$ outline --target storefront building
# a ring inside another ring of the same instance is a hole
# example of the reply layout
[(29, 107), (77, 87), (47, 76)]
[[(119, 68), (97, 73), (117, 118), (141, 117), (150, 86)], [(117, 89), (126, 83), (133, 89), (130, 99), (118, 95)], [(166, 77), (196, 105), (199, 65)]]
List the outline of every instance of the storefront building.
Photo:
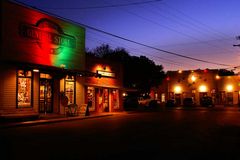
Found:
[(85, 70), (85, 29), (80, 26), (23, 5), (8, 1), (1, 1), (1, 20), (1, 29), (0, 71), (1, 75), (0, 82), (0, 115), (19, 113), (31, 114), (50, 113), (64, 114), (64, 106), (61, 102), (64, 94), (68, 99), (68, 104), (75, 104), (80, 105), (85, 103), (84, 77), (80, 73)]
[(240, 88), (240, 76), (236, 75), (228, 76), (218, 76), (219, 70), (207, 69), (203, 70), (199, 70), (177, 71), (171, 71), (167, 72), (167, 77), (164, 81), (162, 85), (157, 89), (159, 95), (162, 102), (166, 102), (169, 99), (174, 99), (178, 105), (183, 105), (183, 98), (192, 98), (196, 105), (201, 105), (201, 99), (207, 96), (212, 98), (214, 105), (234, 106), (238, 106), (240, 99), (239, 100)]
[(88, 104), (90, 112), (116, 112), (121, 111), (123, 110), (122, 93), (123, 84), (122, 83), (122, 68), (121, 64), (115, 62), (111, 62), (106, 60), (101, 59), (90, 56), (86, 56), (86, 70), (90, 72), (98, 74), (95, 76), (86, 77), (85, 82), (86, 96), (86, 103)]

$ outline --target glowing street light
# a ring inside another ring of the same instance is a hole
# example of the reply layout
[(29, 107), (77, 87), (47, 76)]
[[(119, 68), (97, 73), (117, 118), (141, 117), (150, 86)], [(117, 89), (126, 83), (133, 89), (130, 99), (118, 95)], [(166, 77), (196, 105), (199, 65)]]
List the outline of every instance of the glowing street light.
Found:
[(196, 77), (193, 75), (192, 74), (191, 79), (194, 83), (196, 81)]
[(199, 88), (199, 91), (202, 92), (206, 92), (207, 91), (207, 87), (205, 85), (201, 85)]
[(181, 94), (182, 88), (180, 86), (176, 86), (174, 89), (175, 93), (179, 94), (180, 92)]
[(182, 70), (178, 70), (178, 73), (181, 74), (182, 72)]
[(226, 88), (228, 92), (232, 92), (233, 90), (233, 86), (231, 85), (227, 85)]

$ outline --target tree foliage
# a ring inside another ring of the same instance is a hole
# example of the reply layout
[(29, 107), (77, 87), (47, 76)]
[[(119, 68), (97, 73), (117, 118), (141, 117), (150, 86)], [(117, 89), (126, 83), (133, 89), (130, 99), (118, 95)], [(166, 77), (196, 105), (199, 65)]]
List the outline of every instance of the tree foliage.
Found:
[(124, 87), (131, 88), (135, 88), (137, 89), (142, 93), (150, 92), (149, 91), (151, 87), (156, 87), (161, 83), (163, 79), (165, 74), (164, 73), (162, 65), (157, 65), (151, 60), (144, 56), (136, 57), (138, 56), (131, 56), (126, 49), (122, 48), (111, 49), (110, 45), (104, 44), (90, 51), (87, 51), (87, 54), (106, 59), (119, 62), (122, 63), (124, 71), (123, 72), (123, 81)]

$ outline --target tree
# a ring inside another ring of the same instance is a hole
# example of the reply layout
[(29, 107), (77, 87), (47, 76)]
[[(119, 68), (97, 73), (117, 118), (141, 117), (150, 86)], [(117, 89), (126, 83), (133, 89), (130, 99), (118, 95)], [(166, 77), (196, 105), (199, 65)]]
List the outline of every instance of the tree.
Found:
[(102, 44), (101, 46), (97, 47), (93, 50), (93, 53), (98, 57), (105, 57), (103, 56), (108, 55), (112, 53), (113, 51), (109, 45), (107, 44)]
[(218, 74), (220, 76), (232, 76), (236, 74), (231, 70), (231, 71), (224, 69), (219, 69)]

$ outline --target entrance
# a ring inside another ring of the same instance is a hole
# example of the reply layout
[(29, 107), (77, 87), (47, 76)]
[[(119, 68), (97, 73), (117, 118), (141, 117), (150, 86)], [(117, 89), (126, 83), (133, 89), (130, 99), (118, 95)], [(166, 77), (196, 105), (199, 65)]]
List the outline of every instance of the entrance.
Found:
[(42, 113), (51, 113), (53, 112), (52, 97), (53, 97), (52, 94), (52, 79), (40, 79), (40, 94), (39, 94), (40, 96), (39, 101), (40, 99), (39, 106), (39, 112)]
[(106, 89), (98, 88), (100, 89), (96, 89), (96, 91), (97, 95), (96, 95), (98, 103), (97, 108), (98, 106), (98, 111), (101, 112), (109, 112), (109, 91), (110, 90)]
[(176, 102), (177, 105), (181, 105), (181, 94), (175, 94), (175, 98)]

